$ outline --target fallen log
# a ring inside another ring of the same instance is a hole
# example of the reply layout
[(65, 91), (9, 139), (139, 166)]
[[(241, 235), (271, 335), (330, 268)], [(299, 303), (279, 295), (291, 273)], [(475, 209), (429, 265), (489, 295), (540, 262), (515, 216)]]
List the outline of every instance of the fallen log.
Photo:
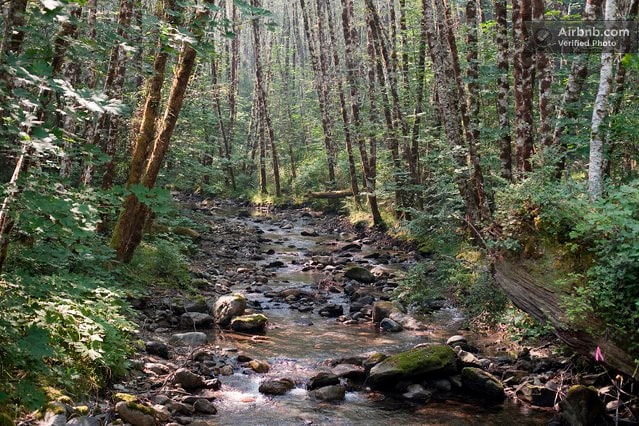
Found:
[(559, 290), (554, 290), (541, 284), (520, 265), (505, 259), (499, 259), (494, 262), (494, 276), (497, 283), (516, 306), (542, 322), (552, 325), (558, 338), (581, 354), (594, 357), (595, 349), (599, 347), (605, 359), (605, 363), (619, 371), (630, 376), (635, 376), (637, 372), (634, 358), (606, 337), (606, 327), (602, 321), (593, 317), (584, 318), (579, 324), (571, 323), (567, 318), (562, 298), (569, 294)]
[(333, 191), (313, 192), (307, 193), (307, 197), (312, 198), (316, 198), (335, 199), (348, 197), (353, 195), (352, 190), (337, 190)]

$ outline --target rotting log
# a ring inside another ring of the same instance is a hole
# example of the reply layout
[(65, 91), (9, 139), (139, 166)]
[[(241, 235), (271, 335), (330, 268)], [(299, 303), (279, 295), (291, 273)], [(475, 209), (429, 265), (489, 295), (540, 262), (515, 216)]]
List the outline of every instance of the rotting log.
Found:
[(307, 193), (307, 197), (312, 198), (321, 198), (332, 199), (345, 198), (353, 195), (352, 190), (349, 189), (345, 190), (328, 191), (322, 192), (311, 192)]
[(602, 321), (593, 317), (584, 318), (578, 324), (568, 321), (563, 304), (563, 298), (570, 295), (565, 292), (548, 288), (540, 283), (521, 266), (511, 261), (503, 259), (497, 259), (494, 263), (494, 276), (497, 283), (515, 305), (540, 321), (552, 325), (558, 338), (581, 354), (594, 357), (595, 348), (600, 347), (605, 359), (605, 363), (619, 371), (630, 376), (636, 376), (637, 372), (634, 358), (606, 337), (606, 327)]

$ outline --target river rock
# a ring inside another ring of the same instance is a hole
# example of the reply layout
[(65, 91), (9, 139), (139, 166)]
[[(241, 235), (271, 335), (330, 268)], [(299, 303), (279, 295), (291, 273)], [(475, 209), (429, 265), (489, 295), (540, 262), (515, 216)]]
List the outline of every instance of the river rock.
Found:
[(453, 347), (458, 346), (460, 346), (467, 343), (467, 340), (464, 336), (460, 335), (454, 335), (450, 337), (447, 340), (446, 344), (449, 345)]
[(309, 229), (301, 231), (300, 235), (302, 236), (315, 237), (319, 236), (318, 232), (316, 230), (312, 229)]
[(457, 355), (463, 367), (474, 367), (481, 368), (482, 366), (481, 361), (473, 354), (462, 349), (460, 349)]
[(174, 374), (173, 383), (181, 386), (186, 390), (191, 390), (201, 388), (205, 386), (204, 379), (200, 376), (196, 374), (185, 368), (179, 368)]
[(589, 387), (582, 385), (571, 386), (567, 392), (565, 399), (560, 402), (562, 424), (573, 425), (591, 425), (606, 424), (604, 420), (605, 411), (605, 407), (598, 395), (597, 390), (593, 387)]
[(389, 318), (384, 318), (380, 323), (380, 327), (383, 331), (392, 332), (399, 332), (403, 331), (403, 329), (402, 325), (393, 320)]
[(339, 384), (339, 377), (335, 374), (328, 372), (320, 372), (310, 379), (307, 385), (307, 390), (314, 390), (323, 387)]
[(233, 317), (242, 315), (246, 308), (246, 298), (241, 293), (233, 293), (235, 294), (220, 297), (216, 301), (213, 308), (213, 315), (215, 319), (215, 322), (221, 326), (225, 326), (229, 325)]
[(419, 347), (388, 357), (383, 361), (371, 368), (369, 373), (368, 382), (371, 387), (382, 390), (391, 388), (400, 381), (406, 379), (413, 381), (418, 381), (425, 378), (451, 375), (457, 373), (457, 358), (453, 349), (446, 345), (431, 345), (429, 346)]
[(193, 312), (208, 313), (209, 307), (205, 298), (201, 296), (196, 297), (192, 299), (176, 298), (178, 297), (164, 299), (164, 303), (174, 314), (180, 315), (186, 312)]
[(542, 386), (526, 385), (524, 392), (530, 401), (532, 405), (542, 407), (554, 407), (557, 396), (557, 390), (548, 388), (547, 386)]
[(119, 417), (124, 421), (131, 424), (133, 426), (155, 426), (157, 423), (155, 417), (155, 412), (152, 408), (137, 401), (120, 401), (115, 405), (115, 410)]
[(263, 332), (267, 325), (268, 319), (265, 315), (261, 314), (252, 314), (250, 315), (245, 315), (236, 317), (231, 320), (230, 327), (234, 331), (250, 333), (255, 332)]
[(254, 371), (258, 373), (267, 373), (270, 369), (270, 365), (265, 361), (255, 360), (251, 360), (248, 364), (250, 368)]
[(418, 384), (412, 384), (407, 387), (406, 392), (402, 396), (407, 399), (415, 401), (423, 402), (429, 400), (432, 396), (432, 392), (425, 389), (422, 385)]
[(318, 310), (319, 315), (326, 317), (335, 318), (341, 316), (344, 312), (343, 307), (342, 305), (334, 304), (328, 304), (323, 306)]
[(339, 384), (336, 385), (326, 386), (313, 390), (309, 392), (309, 396), (316, 399), (326, 401), (340, 401), (344, 399), (346, 391), (345, 387)]
[(381, 323), (382, 320), (390, 317), (393, 312), (397, 311), (401, 312), (401, 307), (396, 302), (386, 301), (377, 301), (373, 303), (372, 310), (372, 318), (374, 323)]
[(375, 279), (374, 275), (367, 269), (359, 266), (355, 266), (346, 270), (345, 275), (344, 273), (345, 278), (351, 279), (359, 282), (366, 283), (374, 283)]
[(208, 338), (206, 334), (201, 332), (188, 332), (186, 333), (181, 333), (173, 334), (168, 342), (176, 346), (191, 346), (193, 347), (205, 345), (207, 342)]
[(399, 311), (395, 311), (390, 314), (389, 318), (394, 321), (401, 325), (403, 329), (410, 330), (426, 330), (428, 327), (428, 325), (409, 314), (404, 313)]
[(294, 387), (293, 381), (286, 379), (279, 379), (275, 380), (268, 380), (260, 384), (258, 389), (260, 393), (271, 395), (283, 395)]
[(217, 414), (217, 410), (213, 403), (206, 399), (203, 398), (196, 400), (193, 405), (195, 412), (212, 415), (213, 414)]
[(98, 418), (89, 416), (82, 416), (78, 417), (75, 417), (69, 420), (66, 424), (66, 426), (100, 426), (101, 424), (100, 420)]
[(182, 314), (180, 318), (180, 326), (184, 328), (210, 328), (213, 326), (214, 320), (212, 316), (208, 314), (204, 313), (196, 312), (187, 312)]
[(332, 369), (332, 373), (342, 378), (347, 378), (356, 381), (363, 381), (366, 375), (363, 367), (357, 365), (351, 364), (336, 364)]
[(153, 341), (149, 341), (145, 343), (145, 349), (148, 354), (158, 356), (164, 359), (168, 359), (169, 355), (168, 346), (161, 342)]
[(339, 249), (344, 252), (353, 251), (361, 251), (361, 245), (354, 243), (348, 243), (346, 244)]
[(501, 382), (493, 375), (479, 368), (471, 367), (464, 367), (461, 372), (462, 383), (465, 389), (471, 394), (475, 396), (491, 402), (502, 402), (505, 398), (504, 388)]

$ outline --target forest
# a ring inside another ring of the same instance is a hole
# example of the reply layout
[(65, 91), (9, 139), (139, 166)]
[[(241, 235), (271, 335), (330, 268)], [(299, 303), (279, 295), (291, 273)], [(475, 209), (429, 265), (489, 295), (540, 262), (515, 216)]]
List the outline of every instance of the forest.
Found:
[[(161, 294), (195, 295), (204, 276), (193, 269), (212, 230), (187, 206), (192, 200), (266, 211), (312, 211), (320, 221), (341, 217), (352, 232), (415, 252), (390, 297), (413, 313), (424, 313), (434, 300), (445, 300), (462, 311), (469, 328), (507, 327), (513, 340), (529, 338), (558, 342), (600, 375), (617, 394), (616, 418), (638, 421), (637, 374), (639, 364), (639, 40), (636, 0), (288, 0), (3, 0), (0, 10), (0, 425), (29, 424), (56, 401), (95, 402), (131, 371), (132, 355), (145, 349), (138, 320), (139, 301)], [(562, 25), (598, 30), (569, 40)], [(215, 265), (226, 281), (236, 280), (225, 264)], [(219, 241), (223, 245), (247, 236), (240, 232)], [(608, 424), (571, 421), (564, 424)]]

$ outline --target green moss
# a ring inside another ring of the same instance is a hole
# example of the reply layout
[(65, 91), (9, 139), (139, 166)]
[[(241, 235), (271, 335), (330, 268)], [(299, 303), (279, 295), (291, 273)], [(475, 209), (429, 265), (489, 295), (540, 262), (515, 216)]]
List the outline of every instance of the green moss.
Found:
[(52, 402), (47, 405), (47, 411), (51, 412), (56, 415), (65, 414), (66, 414), (66, 408), (64, 404), (64, 403), (56, 401)]
[(80, 406), (78, 406), (74, 407), (75, 414), (76, 413), (80, 415), (85, 416), (89, 414), (89, 407), (84, 405)]
[(113, 395), (113, 399), (115, 403), (122, 401), (129, 403), (132, 402), (137, 402), (138, 398), (135, 396), (130, 394), (124, 393), (117, 393)]
[(432, 346), (420, 347), (392, 356), (385, 361), (394, 365), (405, 374), (423, 374), (440, 370), (443, 373), (456, 373), (456, 356), (452, 348), (446, 345), (434, 345)]
[(131, 401), (126, 403), (128, 408), (138, 411), (151, 416), (155, 416), (155, 411), (153, 408), (136, 401)]

